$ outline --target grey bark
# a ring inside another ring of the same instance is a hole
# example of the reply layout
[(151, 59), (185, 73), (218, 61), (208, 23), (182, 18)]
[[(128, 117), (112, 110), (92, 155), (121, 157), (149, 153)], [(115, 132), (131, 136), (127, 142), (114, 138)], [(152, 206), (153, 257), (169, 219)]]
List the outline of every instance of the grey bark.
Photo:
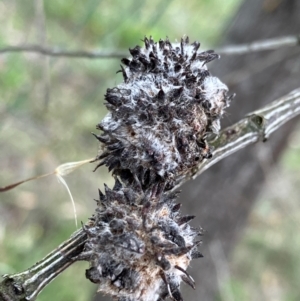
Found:
[[(296, 123), (294, 119), (277, 132), (264, 144), (260, 144), (248, 147), (236, 153), (215, 165), (195, 180), (185, 184), (180, 200), (184, 205), (184, 210), (197, 216), (196, 223), (200, 224), (206, 231), (203, 241), (203, 248), (204, 258), (193, 263), (190, 271), (195, 279), (197, 286), (196, 291), (184, 290), (183, 295), (186, 300), (209, 301), (217, 299), (224, 300), (229, 300), (228, 296), (219, 296), (218, 278), (226, 271), (227, 260), (230, 260), (230, 255), (237, 241), (242, 235), (249, 215), (259, 192), (263, 186), (268, 173), (276, 163), (285, 147), (288, 137)], [(213, 65), (212, 72), (229, 85), (230, 91), (235, 92), (237, 95), (228, 113), (228, 117), (223, 120), (223, 126), (230, 124), (241, 118), (247, 113), (259, 108), (279, 96), (284, 94), (298, 86), (300, 82), (300, 49), (296, 48), (231, 57), (224, 57)], [(269, 1), (253, 0), (244, 2), (240, 8), (227, 33), (223, 44), (234, 44), (247, 43), (255, 40), (299, 33), (300, 23), (300, 2), (295, 0)]]

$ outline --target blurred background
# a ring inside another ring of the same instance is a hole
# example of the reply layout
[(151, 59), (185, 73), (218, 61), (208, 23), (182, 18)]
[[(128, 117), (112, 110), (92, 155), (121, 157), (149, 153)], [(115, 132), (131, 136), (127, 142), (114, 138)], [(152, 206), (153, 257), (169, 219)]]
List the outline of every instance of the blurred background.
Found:
[[(184, 290), (185, 300), (222, 301), (249, 300), (287, 301), (300, 300), (300, 236), (298, 232), (300, 221), (300, 126), (294, 120), (276, 134), (265, 144), (260, 143), (229, 157), (183, 188), (182, 199), (184, 212), (196, 213), (195, 225), (201, 225), (206, 231), (201, 249), (205, 257), (192, 265), (190, 271), (197, 284), (196, 291)], [(106, 1), (100, 0), (72, 1), (55, 0), (49, 1), (36, 0), (32, 1), (2, 0), (0, 4), (0, 50), (9, 45), (22, 45), (35, 44), (51, 48), (74, 50), (125, 50), (139, 44), (145, 35), (156, 39), (168, 37), (172, 42), (187, 33), (191, 41), (198, 40), (204, 49), (230, 44), (245, 43), (255, 40), (299, 33), (300, 4), (298, 0), (185, 0), (147, 0), (143, 1), (125, 0)], [(0, 53), (0, 187), (33, 176), (53, 171), (60, 164), (95, 157), (99, 145), (90, 133), (95, 130), (95, 125), (107, 114), (103, 104), (105, 91), (122, 81), (121, 75), (116, 73), (120, 64), (119, 58), (89, 59), (44, 56), (36, 53)], [(0, 195), (0, 275), (19, 272), (31, 266), (69, 237), (76, 230), (70, 196), (54, 175), (45, 178), (26, 183)], [(228, 113), (223, 120), (224, 125), (231, 124), (249, 112), (297, 87), (300, 82), (299, 49), (290, 49), (232, 57), (224, 56), (212, 66), (213, 73), (221, 78), (237, 95)], [(103, 167), (93, 173), (94, 164), (86, 164), (65, 178), (75, 200), (79, 224), (86, 221), (93, 211), (99, 188), (103, 188), (103, 183), (113, 184), (110, 176)], [(96, 286), (85, 279), (86, 263), (76, 263), (51, 283), (38, 297), (39, 301), (60, 300), (103, 300), (102, 295), (96, 295)]]

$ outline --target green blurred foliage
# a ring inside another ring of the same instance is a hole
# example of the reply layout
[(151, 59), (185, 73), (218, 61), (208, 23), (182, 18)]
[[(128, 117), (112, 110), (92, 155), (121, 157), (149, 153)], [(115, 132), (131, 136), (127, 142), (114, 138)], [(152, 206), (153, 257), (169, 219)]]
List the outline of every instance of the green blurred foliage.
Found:
[[(47, 57), (31, 53), (12, 53), (0, 55), (0, 85), (1, 89), (0, 110), (0, 187), (35, 175), (53, 171), (59, 164), (91, 158), (96, 156), (98, 145), (90, 133), (106, 113), (103, 103), (105, 90), (121, 81), (121, 75), (115, 73), (119, 68), (119, 59), (102, 59), (96, 60)], [(58, 0), (46, 1), (37, 0), (33, 1), (1, 0), (0, 5), (0, 45), (38, 44), (67, 49), (127, 49), (141, 43), (142, 37), (151, 35), (156, 39), (168, 36), (172, 42), (185, 34), (189, 34), (191, 40), (200, 40), (204, 48), (209, 48), (221, 40), (221, 36), (238, 7), (240, 0), (164, 0), (147, 0), (143, 1), (125, 0), (105, 1), (101, 0), (69, 1)], [(38, 261), (74, 232), (75, 226), (72, 206), (67, 192), (53, 175), (20, 186), (11, 191), (0, 195), (0, 274), (22, 271)], [(250, 298), (258, 285), (262, 291), (265, 279), (260, 277), (260, 273), (270, 273), (263, 277), (274, 276), (273, 267), (286, 275), (279, 279), (279, 286), (286, 289), (282, 300), (297, 300), (298, 295), (291, 288), (300, 273), (295, 263), (299, 252), (299, 241), (289, 239), (295, 229), (291, 220), (282, 214), (281, 223), (270, 230), (267, 222), (270, 214), (281, 201), (273, 202), (272, 197), (257, 207), (247, 235), (238, 248), (234, 258), (232, 278), (224, 287), (224, 292), (231, 290), (236, 300), (272, 300), (260, 298), (256, 299)], [(113, 184), (104, 167), (93, 174), (94, 165), (89, 164), (65, 178), (75, 199), (79, 222), (87, 220), (95, 207), (93, 199), (97, 197), (97, 187), (102, 188), (104, 183)], [(72, 266), (48, 286), (37, 300), (90, 300), (96, 288), (84, 278), (85, 263), (79, 263)], [(300, 164), (299, 147), (284, 156), (283, 167), (293, 171), (293, 167)], [(265, 239), (269, 231), (281, 236), (282, 241), (274, 250)]]

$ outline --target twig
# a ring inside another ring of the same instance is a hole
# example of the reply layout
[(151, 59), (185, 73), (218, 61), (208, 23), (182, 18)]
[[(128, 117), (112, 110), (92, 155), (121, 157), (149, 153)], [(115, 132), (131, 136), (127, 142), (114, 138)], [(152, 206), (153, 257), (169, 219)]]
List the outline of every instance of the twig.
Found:
[[(43, 55), (56, 57), (79, 58), (95, 59), (110, 58), (119, 58), (128, 57), (128, 51), (116, 50), (109, 51), (107, 50), (96, 50), (92, 51), (80, 50), (64, 50), (57, 47), (43, 47), (39, 45), (20, 45), (16, 46), (7, 46), (0, 49), (0, 54), (15, 52), (24, 52), (37, 53)], [(288, 36), (258, 41), (247, 44), (235, 45), (231, 45), (220, 48), (215, 50), (217, 54), (230, 55), (237, 55), (254, 52), (270, 50), (274, 50), (279, 48), (299, 46), (300, 44), (300, 35), (292, 35)]]
[(238, 55), (260, 51), (273, 50), (280, 48), (289, 47), (299, 46), (300, 44), (300, 35), (290, 35), (292, 36), (288, 36), (257, 41), (249, 43), (250, 44), (232, 45), (226, 46), (215, 50), (216, 53), (226, 55)]
[[(189, 179), (194, 178), (222, 159), (252, 143), (259, 141), (264, 141), (276, 130), (285, 123), (294, 117), (300, 114), (300, 87), (286, 95), (261, 109), (249, 114), (243, 119), (235, 124), (221, 131), (221, 135), (209, 143), (215, 147), (213, 154), (213, 158), (205, 161), (200, 164), (188, 175), (177, 180), (176, 189)], [(83, 230), (79, 230), (67, 241), (61, 245), (42, 260), (24, 272), (13, 275), (6, 275), (0, 285), (0, 300), (9, 301), (20, 301), (25, 299), (29, 301), (34, 300), (39, 292), (49, 283), (71, 264), (75, 262), (74, 257), (81, 253), (84, 244), (87, 238)]]
[(202, 161), (197, 167), (193, 169), (191, 173), (186, 175), (180, 179), (178, 179), (175, 189), (179, 187), (185, 182), (191, 179), (194, 179), (210, 167), (224, 158), (250, 144), (260, 141), (266, 141), (272, 133), (285, 123), (294, 117), (300, 114), (300, 88), (299, 88), (278, 99), (261, 109), (248, 114), (246, 117), (235, 124), (221, 131), (220, 135), (216, 138), (208, 142), (214, 149), (212, 159)]
[(34, 300), (43, 288), (74, 262), (74, 258), (82, 252), (84, 244), (87, 238), (86, 233), (80, 229), (72, 235), (71, 238), (66, 241), (35, 265), (24, 272), (12, 275), (3, 275), (4, 280), (0, 284), (0, 300), (8, 301), (25, 300)]
[(120, 58), (128, 56), (128, 51), (120, 51), (116, 50), (110, 51), (99, 51), (101, 50), (96, 51), (74, 50), (75, 51), (69, 50), (64, 50), (57, 48), (53, 48), (43, 47), (39, 45), (20, 45), (18, 46), (7, 46), (3, 48), (0, 48), (0, 53), (21, 52), (25, 52), (36, 53), (49, 56), (57, 57), (80, 58), (96, 59), (101, 58)]

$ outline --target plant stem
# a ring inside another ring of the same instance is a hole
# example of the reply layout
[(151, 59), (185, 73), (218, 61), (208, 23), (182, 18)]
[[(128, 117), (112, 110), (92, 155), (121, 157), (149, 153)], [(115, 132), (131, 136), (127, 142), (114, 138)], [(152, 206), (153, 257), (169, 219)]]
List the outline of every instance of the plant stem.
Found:
[(221, 131), (219, 136), (207, 142), (214, 148), (213, 153), (213, 157), (210, 159), (206, 159), (193, 169), (190, 173), (178, 178), (175, 186), (173, 190), (179, 188), (182, 184), (191, 179), (194, 179), (206, 170), (224, 158), (250, 144), (260, 141), (265, 142), (273, 132), (285, 123), (300, 114), (300, 88), (292, 91), (286, 95), (274, 101), (263, 108), (247, 115), (246, 117), (235, 124)]
[(292, 36), (276, 37), (278, 38), (267, 39), (259, 41), (255, 41), (247, 44), (234, 45), (230, 45), (226, 46), (216, 49), (215, 50), (216, 53), (226, 55), (239, 55), (256, 52), (260, 51), (273, 50), (285, 47), (289, 47), (298, 46), (300, 45), (300, 35), (293, 35), (295, 36), (290, 35)]
[(4, 280), (0, 284), (0, 300), (8, 301), (35, 300), (37, 296), (47, 284), (48, 284), (75, 261), (74, 258), (82, 252), (87, 237), (85, 232), (81, 229), (73, 234), (68, 240), (64, 242), (43, 259), (27, 270), (17, 274), (3, 276)]
[(32, 45), (27, 45), (7, 46), (0, 49), (0, 54), (16, 52), (36, 53), (42, 55), (56, 57), (78, 58), (95, 59), (101, 59), (116, 58), (120, 59), (120, 58), (128, 56), (128, 51), (112, 50), (113, 51), (94, 50), (96, 51), (76, 50), (67, 50), (61, 49), (57, 47), (46, 47), (38, 45)]
[[(36, 53), (47, 56), (57, 57), (78, 58), (93, 59), (97, 59), (120, 58), (128, 56), (128, 52), (120, 50), (96, 50), (92, 51), (82, 50), (71, 50), (61, 49), (58, 47), (49, 47), (38, 45), (31, 45), (26, 45), (6, 46), (0, 49), (0, 54), (16, 52)], [(255, 41), (251, 43), (238, 45), (230, 45), (216, 49), (215, 52), (219, 54), (226, 55), (239, 55), (243, 54), (269, 50), (273, 50), (286, 47), (294, 47), (300, 45), (300, 35), (289, 35), (291, 36), (278, 37), (259, 41)]]

